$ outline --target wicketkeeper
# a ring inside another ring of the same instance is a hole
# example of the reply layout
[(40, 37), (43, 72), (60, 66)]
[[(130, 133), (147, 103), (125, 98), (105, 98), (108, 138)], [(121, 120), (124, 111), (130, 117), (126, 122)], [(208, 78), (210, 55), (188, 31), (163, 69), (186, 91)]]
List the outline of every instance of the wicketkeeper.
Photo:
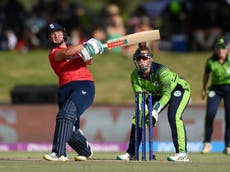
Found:
[[(190, 97), (190, 87), (188, 83), (183, 79), (164, 65), (153, 62), (153, 56), (149, 49), (145, 43), (141, 43), (133, 56), (133, 60), (136, 67), (131, 74), (131, 81), (134, 93), (139, 92), (147, 92), (152, 93), (153, 97), (153, 109), (152, 113), (153, 121), (153, 126), (155, 126), (158, 119), (158, 115), (164, 107), (168, 106), (168, 119), (171, 130), (173, 143), (175, 148), (176, 155), (167, 157), (168, 161), (180, 161), (185, 162), (189, 161), (187, 150), (187, 141), (186, 132), (182, 118), (182, 115), (189, 101)], [(125, 154), (117, 156), (117, 160), (130, 160), (135, 159), (135, 124), (136, 126), (135, 118), (133, 118), (132, 123), (130, 139), (128, 148)], [(140, 145), (142, 135), (141, 130), (139, 130), (138, 137), (138, 145)]]

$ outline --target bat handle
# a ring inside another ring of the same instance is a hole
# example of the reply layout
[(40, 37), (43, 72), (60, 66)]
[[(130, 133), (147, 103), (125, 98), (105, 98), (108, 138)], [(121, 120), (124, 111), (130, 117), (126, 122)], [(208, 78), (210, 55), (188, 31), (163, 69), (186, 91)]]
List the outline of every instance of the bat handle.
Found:
[(107, 44), (103, 44), (103, 48), (108, 48)]

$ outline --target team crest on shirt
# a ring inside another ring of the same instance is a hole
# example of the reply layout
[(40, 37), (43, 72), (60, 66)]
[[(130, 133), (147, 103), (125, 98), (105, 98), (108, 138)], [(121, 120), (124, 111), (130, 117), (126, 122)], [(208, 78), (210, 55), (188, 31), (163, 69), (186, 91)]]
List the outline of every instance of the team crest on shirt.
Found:
[(159, 87), (160, 85), (158, 81), (154, 81), (153, 84), (155, 87)]
[(176, 97), (180, 97), (182, 93), (180, 93), (182, 92), (178, 90), (176, 91), (172, 94)]
[(230, 67), (227, 68), (227, 72), (229, 75), (230, 71)]
[(212, 98), (213, 97), (216, 95), (215, 91), (213, 91), (211, 90), (208, 95), (208, 97)]

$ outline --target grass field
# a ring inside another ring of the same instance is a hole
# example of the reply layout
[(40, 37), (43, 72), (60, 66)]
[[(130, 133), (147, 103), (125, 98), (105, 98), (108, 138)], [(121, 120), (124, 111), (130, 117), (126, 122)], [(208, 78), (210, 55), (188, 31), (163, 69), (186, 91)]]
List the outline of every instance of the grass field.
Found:
[[(11, 103), (10, 91), (17, 85), (22, 85), (26, 84), (33, 85), (42, 85), (57, 84), (57, 78), (51, 69), (47, 58), (48, 50), (39, 50), (26, 53), (22, 53), (14, 51), (0, 51), (0, 102)], [(130, 74), (134, 67), (133, 62), (131, 57), (122, 56), (121, 54), (105, 53), (106, 54), (95, 56), (93, 65), (89, 67), (94, 76), (96, 87), (95, 104), (133, 104), (133, 95), (130, 82)], [(200, 95), (202, 80), (202, 76), (205, 60), (212, 54), (208, 52), (204, 53), (186, 53), (160, 52), (154, 56), (154, 60), (164, 64), (183, 77), (190, 83), (192, 91), (192, 104), (203, 104), (206, 102), (200, 99)]]
[(70, 172), (76, 171), (83, 172), (135, 172), (139, 171), (146, 172), (150, 171), (163, 172), (215, 172), (228, 172), (230, 168), (230, 156), (225, 155), (221, 153), (213, 153), (206, 155), (202, 155), (198, 153), (191, 153), (190, 156), (191, 162), (181, 163), (169, 162), (166, 160), (168, 156), (174, 153), (156, 153), (157, 159), (156, 161), (119, 161), (115, 160), (116, 156), (121, 152), (95, 152), (93, 157), (89, 160), (84, 162), (77, 162), (73, 160), (75, 154), (72, 152), (68, 154), (70, 160), (66, 162), (50, 162), (46, 161), (41, 158), (44, 152), (0, 152), (0, 171), (3, 172), (63, 172), (61, 171)]

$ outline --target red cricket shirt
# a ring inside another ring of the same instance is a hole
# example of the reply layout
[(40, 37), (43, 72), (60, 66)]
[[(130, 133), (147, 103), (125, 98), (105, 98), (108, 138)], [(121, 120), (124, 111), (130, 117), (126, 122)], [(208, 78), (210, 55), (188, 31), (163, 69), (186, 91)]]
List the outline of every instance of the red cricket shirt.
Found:
[(61, 87), (70, 82), (75, 81), (83, 81), (85, 80), (90, 81), (94, 81), (93, 77), (90, 71), (88, 70), (87, 65), (78, 54), (75, 55), (70, 57), (68, 57), (59, 61), (55, 61), (54, 58), (54, 56), (57, 51), (58, 50), (63, 48), (57, 47), (53, 49), (52, 49), (49, 54), (49, 58), (50, 64), (52, 68), (58, 77), (59, 79), (59, 87)]

